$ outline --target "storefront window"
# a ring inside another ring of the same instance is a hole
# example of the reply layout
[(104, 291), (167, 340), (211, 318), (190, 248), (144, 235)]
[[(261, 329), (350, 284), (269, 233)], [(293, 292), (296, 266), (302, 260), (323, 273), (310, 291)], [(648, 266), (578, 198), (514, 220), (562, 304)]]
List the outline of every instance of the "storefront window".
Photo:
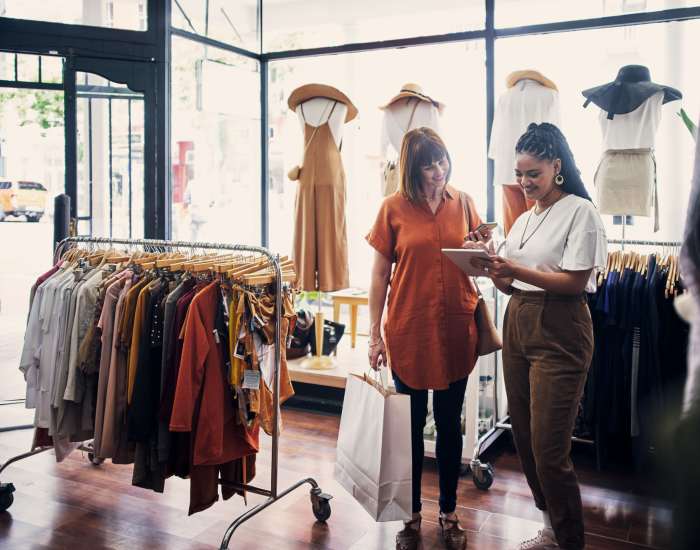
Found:
[(199, 240), (259, 244), (261, 236), (260, 178), (260, 75), (257, 61), (181, 38), (172, 37), (172, 215), (173, 225), (172, 238), (180, 240)]
[(372, 251), (364, 239), (374, 220), (382, 199), (381, 184), (380, 151), (382, 112), (378, 107), (384, 104), (400, 90), (403, 84), (411, 82), (420, 84), (428, 95), (447, 104), (439, 125), (453, 161), (452, 185), (471, 194), (483, 215), (486, 210), (484, 59), (484, 46), (481, 40), (466, 43), (360, 53), (270, 63), (269, 104), (271, 134), (270, 143), (269, 216), (271, 249), (287, 255), (292, 251), (296, 183), (287, 179), (287, 172), (300, 161), (303, 150), (303, 138), (296, 114), (287, 108), (287, 98), (296, 87), (306, 83), (319, 82), (334, 86), (346, 93), (359, 110), (359, 116), (344, 127), (342, 154), (347, 184), (346, 208), (351, 286), (368, 288)]
[[(2, 246), (2, 261), (0, 267), (0, 401), (22, 398), (26, 395), (26, 383), (22, 374), (18, 369), (27, 319), (29, 290), (39, 274), (45, 272), (52, 260), (53, 216), (53, 199), (64, 190), (65, 168), (64, 154), (65, 148), (63, 120), (63, 91), (0, 87), (0, 223), (0, 242)], [(10, 412), (10, 407), (1, 407), (0, 428), (15, 423), (27, 424), (32, 421), (34, 411), (27, 411), (26, 417), (20, 410)]]
[[(595, 197), (593, 179), (601, 154), (602, 140), (598, 117), (599, 109), (592, 104), (584, 109), (582, 90), (612, 81), (621, 65), (644, 64), (650, 69), (653, 81), (675, 87), (683, 93), (683, 100), (665, 104), (656, 140), (656, 151), (661, 230), (654, 235), (652, 218), (634, 217), (634, 226), (625, 228), (625, 238), (636, 239), (681, 240), (686, 212), (694, 153), (693, 139), (677, 114), (682, 106), (696, 122), (700, 105), (700, 81), (694, 71), (696, 51), (700, 51), (700, 20), (558, 34), (501, 39), (496, 42), (496, 95), (505, 90), (505, 77), (515, 69), (536, 68), (559, 86), (563, 132), (567, 137), (590, 194)], [(609, 238), (621, 238), (621, 227), (613, 224), (612, 216), (604, 216)], [(497, 199), (497, 211), (500, 215), (500, 199)]]
[(579, 1), (539, 0), (523, 2), (522, 0), (496, 0), (495, 11), (496, 27), (517, 27), (521, 26), (601, 17), (687, 7), (700, 6), (700, 1), (696, 0), (595, 0)]
[(41, 56), (25, 54), (0, 52), (0, 80), (13, 82), (34, 83), (62, 83), (63, 58), (56, 56)]
[(351, 2), (339, 0), (290, 0), (283, 2), (265, 2), (263, 16), (264, 27), (263, 38), (265, 51), (281, 51), (361, 42), (443, 34), (484, 28), (485, 18), (484, 0), (434, 0), (428, 3), (421, 0), (386, 0), (379, 2), (372, 0), (355, 0)]
[(260, 31), (259, 0), (174, 0), (172, 4), (172, 25), (177, 28), (214, 39), (252, 51), (259, 52), (260, 48)]
[(147, 29), (147, 0), (66, 0), (48, 2), (44, 0), (3, 0), (0, 4), (0, 17), (5, 17), (57, 23), (74, 24), (142, 31)]

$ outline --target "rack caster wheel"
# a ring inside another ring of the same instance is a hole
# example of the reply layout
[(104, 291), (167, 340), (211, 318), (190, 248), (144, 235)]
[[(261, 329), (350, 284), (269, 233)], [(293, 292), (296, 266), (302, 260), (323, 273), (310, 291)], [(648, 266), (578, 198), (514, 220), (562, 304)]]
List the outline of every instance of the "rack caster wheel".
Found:
[(97, 466), (101, 465), (104, 461), (105, 460), (94, 456), (94, 453), (90, 452), (89, 451), (88, 455), (88, 459), (93, 466)]
[(494, 479), (494, 471), (492, 466), (487, 463), (482, 464), (479, 460), (472, 462), (471, 466), (472, 472), (472, 479), (476, 487), (480, 490), (485, 491), (489, 489), (493, 483)]
[(0, 513), (4, 512), (9, 509), (13, 502), (14, 498), (12, 493), (16, 490), (12, 483), (4, 484), (0, 484)]
[(322, 492), (320, 488), (313, 488), (310, 493), (310, 497), (312, 505), (313, 514), (319, 522), (325, 522), (331, 517), (331, 512), (330, 501), (333, 497), (330, 495)]

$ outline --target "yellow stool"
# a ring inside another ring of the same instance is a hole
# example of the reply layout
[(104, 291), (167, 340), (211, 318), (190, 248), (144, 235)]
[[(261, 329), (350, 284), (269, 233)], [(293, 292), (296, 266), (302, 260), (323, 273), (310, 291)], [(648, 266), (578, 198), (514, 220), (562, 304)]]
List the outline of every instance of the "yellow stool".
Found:
[(359, 292), (345, 291), (340, 291), (336, 293), (331, 293), (333, 304), (333, 318), (335, 323), (339, 322), (340, 314), (340, 309), (343, 304), (349, 305), (351, 312), (351, 322), (350, 326), (351, 338), (351, 347), (355, 348), (356, 344), (358, 311), (358, 306), (363, 305), (368, 305), (369, 302), (367, 293), (363, 291)]

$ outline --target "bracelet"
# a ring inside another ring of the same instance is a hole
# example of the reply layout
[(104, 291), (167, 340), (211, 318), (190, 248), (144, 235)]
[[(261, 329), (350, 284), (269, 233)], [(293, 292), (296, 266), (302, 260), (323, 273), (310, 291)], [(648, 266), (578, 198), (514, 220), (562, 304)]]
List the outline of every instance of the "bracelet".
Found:
[(375, 347), (381, 343), (382, 344), (383, 344), (383, 340), (380, 336), (380, 338), (374, 342), (369, 341), (369, 347)]

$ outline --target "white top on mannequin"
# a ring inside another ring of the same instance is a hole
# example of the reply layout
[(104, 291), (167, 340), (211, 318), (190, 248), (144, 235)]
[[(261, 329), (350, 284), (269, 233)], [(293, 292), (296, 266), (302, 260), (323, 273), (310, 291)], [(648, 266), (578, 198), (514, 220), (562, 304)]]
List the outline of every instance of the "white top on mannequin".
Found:
[[(337, 147), (339, 147), (342, 140), (344, 123), (347, 115), (348, 107), (344, 104), (331, 99), (318, 97), (319, 98), (312, 98), (299, 104), (295, 111), (298, 117), (303, 133), (305, 122), (314, 127), (318, 127), (328, 119), (330, 130)], [(335, 102), (335, 108), (332, 107)]]
[[(380, 150), (382, 156), (386, 157), (391, 144), (397, 155), (400, 151), (402, 141), (405, 134), (412, 129), (423, 127), (430, 128), (439, 134), (439, 109), (431, 103), (415, 98), (402, 98), (384, 109)], [(415, 112), (411, 121), (411, 116), (415, 106)]]
[(603, 136), (603, 150), (611, 150), (650, 148), (654, 148), (656, 134), (661, 120), (664, 92), (660, 91), (650, 97), (634, 110), (625, 114), (616, 114), (612, 120), (608, 119), (606, 111), (600, 110), (599, 115), (599, 120)]
[(519, 138), (526, 130), (530, 123), (540, 123), (547, 122), (558, 126), (560, 117), (559, 100), (558, 92), (531, 79), (520, 79), (515, 85), (504, 92), (499, 98), (494, 117), (488, 155), (495, 161), (494, 182), (497, 185), (515, 184), (515, 147)]

